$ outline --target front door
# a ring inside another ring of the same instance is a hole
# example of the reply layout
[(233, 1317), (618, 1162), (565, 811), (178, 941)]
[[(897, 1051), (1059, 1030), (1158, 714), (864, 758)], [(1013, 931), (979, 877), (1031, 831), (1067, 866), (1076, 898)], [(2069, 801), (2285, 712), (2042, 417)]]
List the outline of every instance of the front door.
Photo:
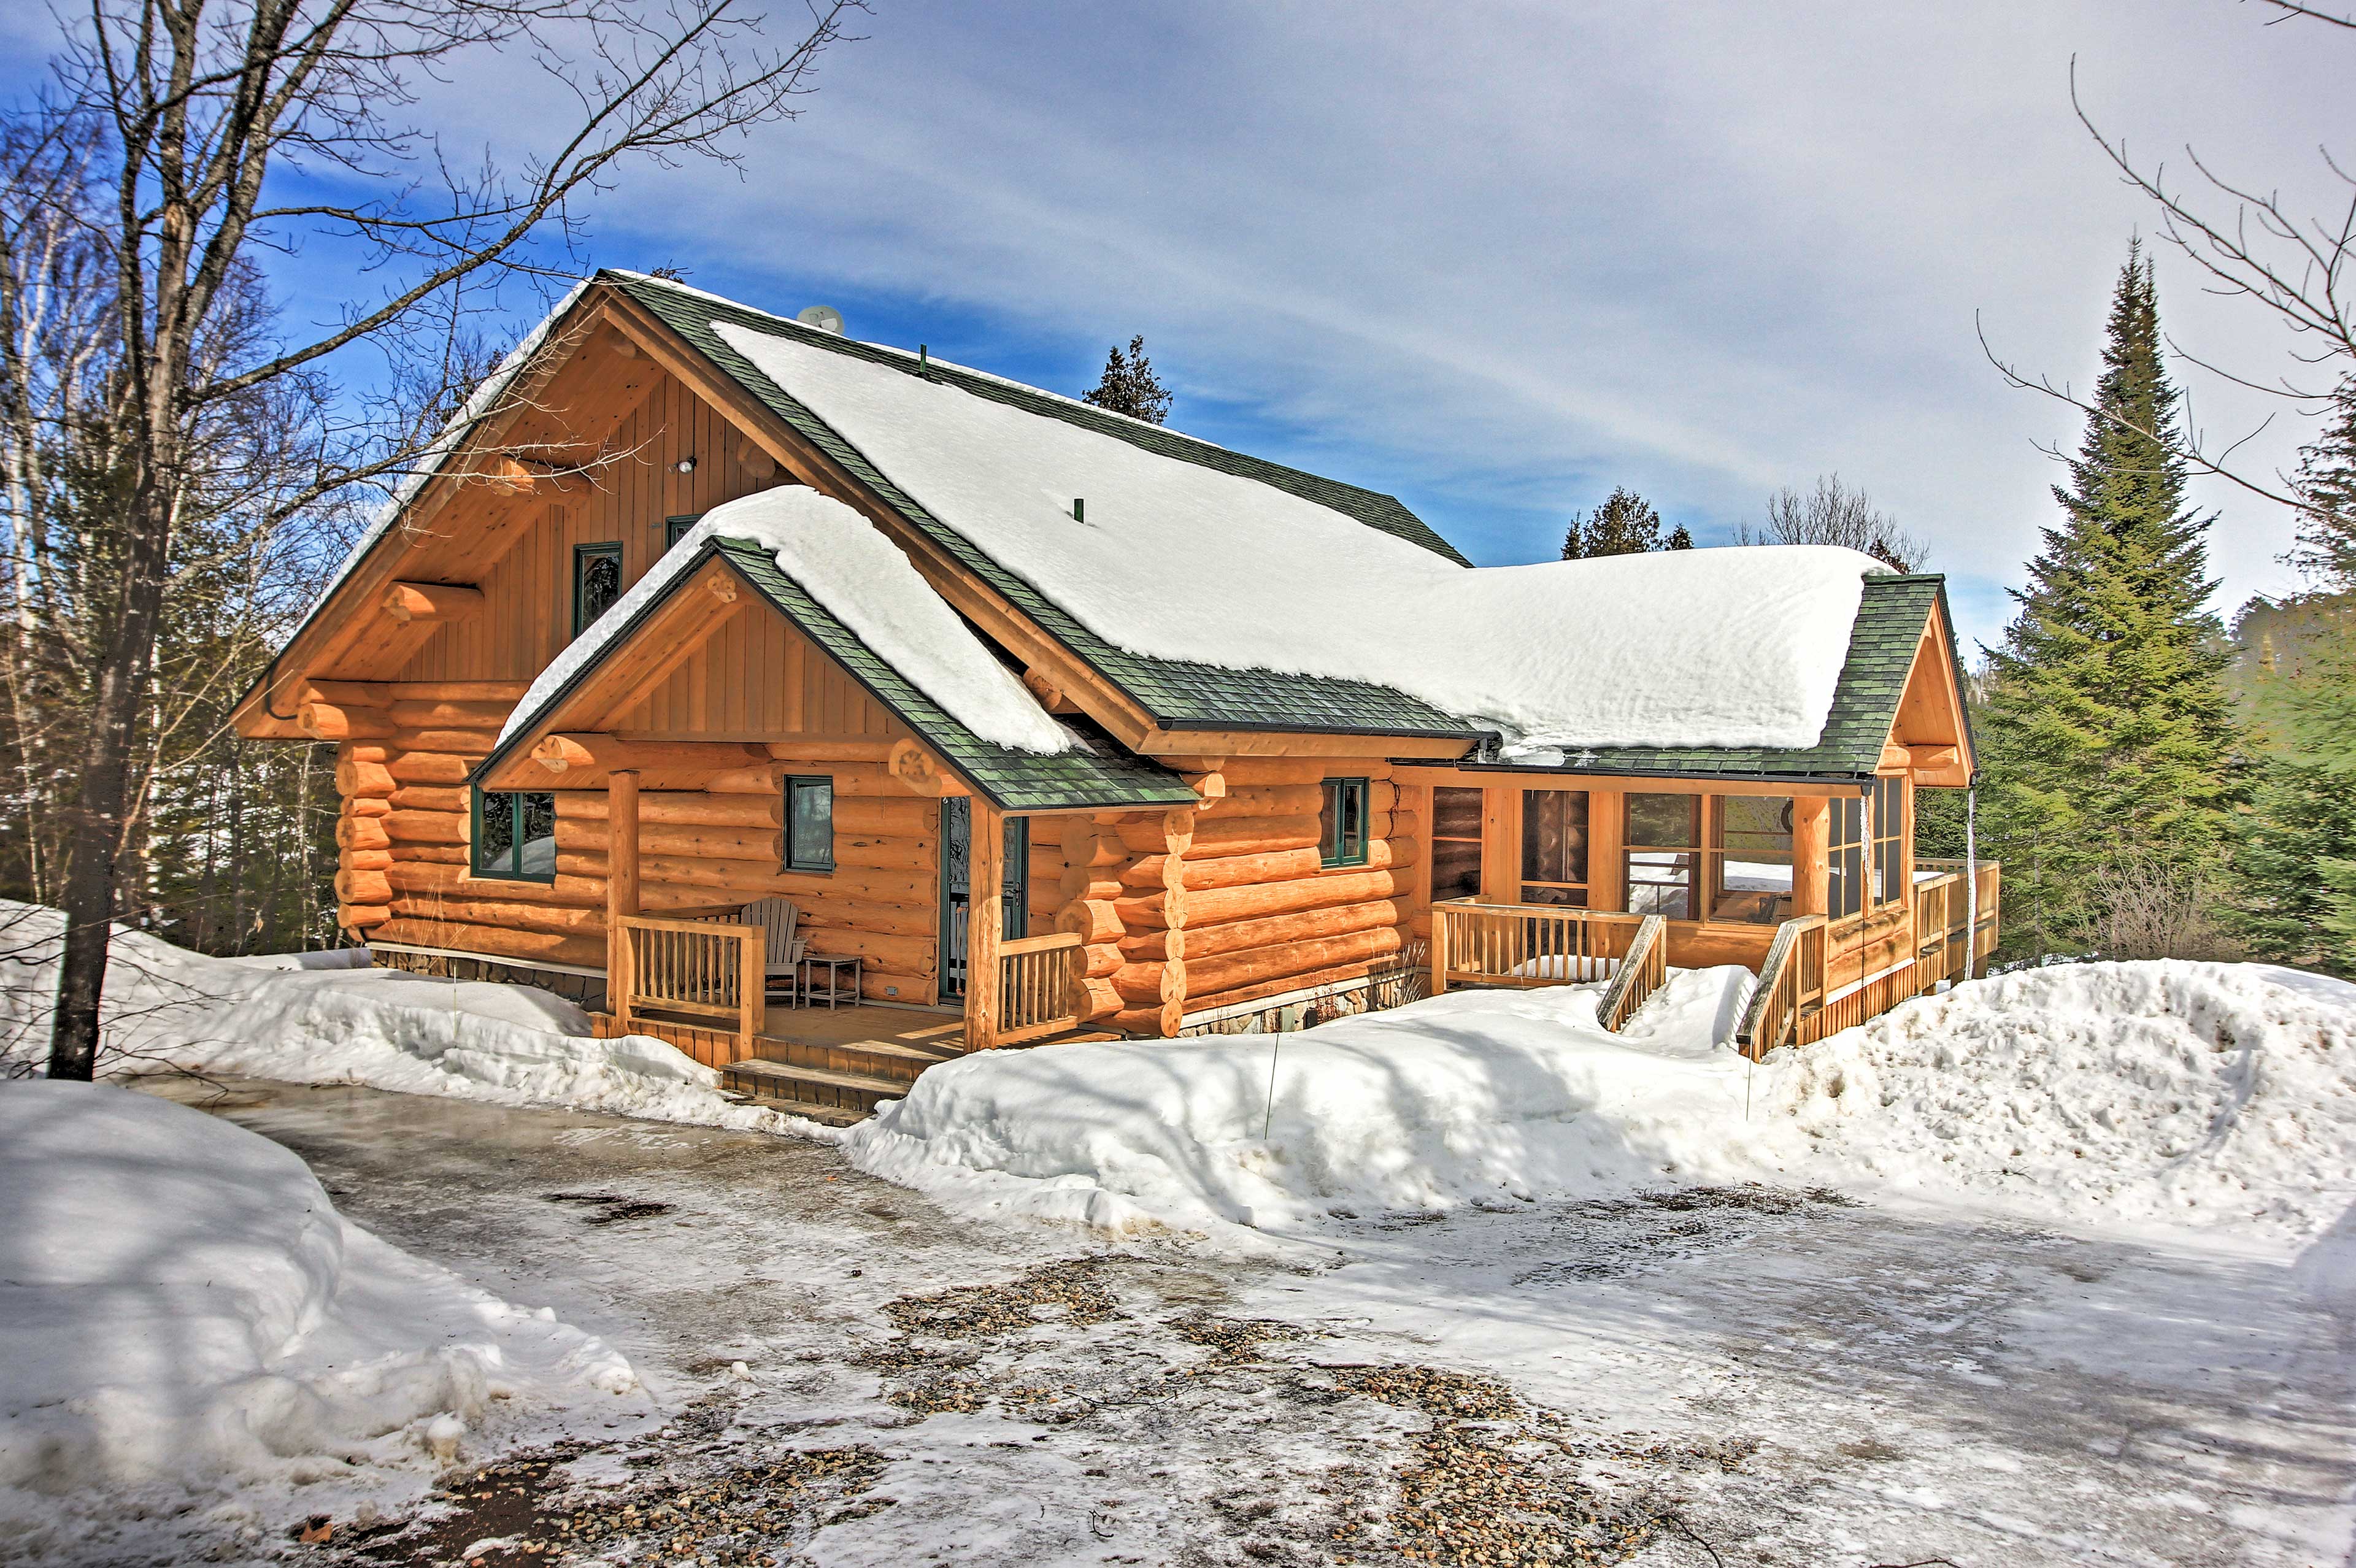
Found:
[(943, 799), (941, 818), (940, 971), (940, 995), (943, 1001), (960, 999), (965, 996), (969, 900), (970, 802), (969, 798), (953, 796)]
[[(941, 802), (940, 995), (942, 1001), (960, 999), (966, 995), (969, 917), (971, 896), (969, 871), (971, 821), (969, 798), (951, 795)], [(1017, 940), (1028, 934), (1028, 819), (1010, 816), (1004, 819), (1001, 938)]]

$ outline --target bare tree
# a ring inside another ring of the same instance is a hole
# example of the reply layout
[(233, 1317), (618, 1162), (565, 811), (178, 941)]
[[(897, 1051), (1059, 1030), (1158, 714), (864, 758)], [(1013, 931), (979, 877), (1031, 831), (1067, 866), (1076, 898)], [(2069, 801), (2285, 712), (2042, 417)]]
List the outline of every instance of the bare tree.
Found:
[(1898, 525), (1893, 517), (1874, 507), (1866, 491), (1848, 488), (1837, 473), (1818, 476), (1809, 495), (1786, 486), (1768, 498), (1764, 526), (1755, 530), (1746, 523), (1739, 527), (1734, 542), (1739, 545), (1793, 544), (1835, 545), (1870, 554), (1901, 573), (1921, 570), (1929, 558), (1929, 545)]
[[(96, 0), (65, 39), (58, 72), (70, 108), (105, 130), (106, 254), (120, 368), (109, 401), (115, 548), (105, 564), (113, 607), (108, 642), (98, 656), (62, 901), (68, 917), (48, 1070), (59, 1079), (91, 1075), (118, 878), (174, 533), (203, 451), (197, 433), (212, 410), (324, 374), (329, 356), (361, 344), (395, 357), (430, 352), (504, 280), (552, 277), (544, 248), (578, 238), (578, 204), (633, 162), (737, 157), (732, 136), (792, 112), (823, 50), (843, 37), (844, 0), (807, 0), (809, 31), (784, 48), (767, 43), (762, 19), (729, 0)], [(573, 114), (518, 169), (457, 162), (436, 136), (408, 123), (419, 78), (495, 54), (507, 70), (535, 69), (573, 104)], [(314, 336), (208, 335), (260, 255), (312, 240), (359, 246), (380, 287)], [(407, 459), (383, 448), (277, 500), (281, 518)], [(294, 176), (334, 174), (332, 188), (390, 192), (357, 202), (324, 197)]]
[[(2329, 411), (2335, 391), (2356, 371), (2356, 173), (2327, 146), (2318, 147), (2322, 169), (2341, 188), (2315, 217), (2297, 216), (2270, 181), (2229, 178), (2186, 146), (2190, 180), (2177, 181), (2164, 164), (2142, 164), (2132, 158), (2126, 142), (2101, 130), (2079, 96), (2075, 59), (2072, 60), (2070, 95), (2077, 117), (2126, 183), (2158, 208), (2160, 238), (2193, 262), (2211, 293), (2245, 299), (2274, 316), (2292, 336), (2291, 369), (2272, 372), (2215, 365), (2170, 340), (2177, 356), (2234, 384), (2277, 397), (2301, 417), (2315, 418)], [(2191, 467), (2310, 516), (2340, 503), (2314, 495), (2297, 474), (2260, 474), (2235, 455), (2271, 422), (2271, 415), (2254, 428), (2222, 444), (2206, 436), (2190, 417), (2176, 431), (2130, 431), (2166, 444)], [(1999, 357), (1982, 329), (1982, 349), (2009, 384), (2066, 403), (2091, 417), (2105, 417), (2086, 395), (2045, 375), (2028, 372)], [(2273, 16), (2268, 25), (2312, 23), (2336, 30), (2342, 40), (2356, 45), (2356, 16), (2290, 0), (2258, 0)], [(2356, 531), (2356, 518), (2339, 517), (2340, 525)]]

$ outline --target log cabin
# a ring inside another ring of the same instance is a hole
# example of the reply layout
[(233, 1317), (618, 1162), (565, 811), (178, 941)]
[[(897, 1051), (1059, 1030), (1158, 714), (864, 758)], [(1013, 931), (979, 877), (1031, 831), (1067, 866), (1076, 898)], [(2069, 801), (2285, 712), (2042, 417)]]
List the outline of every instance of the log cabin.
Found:
[[(575, 289), (478, 393), (236, 710), (241, 734), (337, 746), (337, 923), (387, 965), (548, 985), (584, 1000), (603, 1033), (656, 1033), (754, 1091), (854, 1118), (938, 1061), (971, 1050), (1284, 1027), (1450, 987), (1603, 983), (1598, 1017), (1616, 1028), (1674, 966), (1742, 965), (1760, 974), (1738, 1040), (1754, 1053), (1847, 1027), (1982, 965), (1997, 936), (1999, 869), (1916, 855), (1916, 792), (1969, 787), (1976, 763), (1943, 581), (1889, 572), (1848, 551), (1726, 549), (1478, 570), (1398, 501), (1000, 379), (633, 273), (605, 271)], [(803, 955), (771, 978), (771, 931), (740, 911), (787, 899)]]

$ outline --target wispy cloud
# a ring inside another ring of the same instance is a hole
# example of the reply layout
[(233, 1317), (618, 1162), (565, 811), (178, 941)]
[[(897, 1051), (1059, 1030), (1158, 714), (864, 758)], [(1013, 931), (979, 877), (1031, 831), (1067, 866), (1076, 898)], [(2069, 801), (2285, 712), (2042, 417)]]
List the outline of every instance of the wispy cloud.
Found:
[[(1111, 342), (1140, 329), (1181, 394), (1176, 423), (1398, 493), (1484, 560), (1548, 554), (1565, 515), (1627, 482), (1708, 539), (1757, 515), (1767, 490), (1837, 468), (1932, 540), (1973, 636), (1993, 637), (2062, 473), (2031, 444), (2076, 439), (2068, 411), (2003, 388), (1973, 336), (1976, 315), (2007, 355), (2083, 385), (2094, 371), (2104, 299), (2129, 234), (2152, 216), (2116, 182), (2068, 111), (2066, 70), (2074, 53), (2090, 103), (2156, 155), (2190, 139), (2225, 167), (2294, 189), (2345, 106), (2346, 47), (2209, 0), (2003, 7), (1772, 6), (906, 6), (881, 0), (867, 40), (831, 58), (807, 118), (758, 137), (741, 176), (704, 166), (634, 174), (598, 205), (594, 260), (687, 265), (697, 283), (789, 309), (822, 297), (851, 313), (851, 328), (1076, 390)], [(2275, 364), (2286, 345), (2256, 314), (2208, 297), (2162, 253), (2163, 307), (2177, 336), (2233, 364)], [(2228, 597), (2284, 586), (2287, 518), (2221, 487), (2217, 550)], [(462, 134), (498, 144), (549, 112), (506, 68), (487, 62), (427, 104)], [(2203, 383), (2195, 413), (2215, 431), (2245, 429), (2265, 409)], [(2286, 425), (2253, 449), (2272, 464), (2296, 443)]]

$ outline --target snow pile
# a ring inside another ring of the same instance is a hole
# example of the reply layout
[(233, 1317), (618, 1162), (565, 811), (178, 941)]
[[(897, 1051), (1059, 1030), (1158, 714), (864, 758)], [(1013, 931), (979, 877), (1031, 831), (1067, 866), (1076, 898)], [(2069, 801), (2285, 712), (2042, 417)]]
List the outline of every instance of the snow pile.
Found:
[(1112, 644), (1149, 656), (1374, 681), (1504, 733), (1521, 751), (1628, 744), (1800, 747), (1815, 743), (1829, 709), (1867, 575), (1885, 569), (1864, 554), (1824, 547), (1722, 548), (1472, 571), (1290, 494), (801, 340), (715, 322), (718, 335), (854, 445), (930, 512)]
[[(585, 1015), (569, 1002), (530, 987), (427, 978), (398, 971), (341, 967), (281, 967), (198, 955), (136, 932), (116, 932), (108, 975), (104, 1072), (174, 1066), (316, 1083), (356, 1083), (407, 1093), (444, 1094), (509, 1104), (553, 1105), (685, 1123), (781, 1132), (789, 1121), (777, 1112), (736, 1104), (717, 1093), (719, 1074), (654, 1037), (593, 1040)], [(61, 917), (48, 909), (0, 902), (0, 1065), (37, 1066), (45, 1053)]]
[(1157, 1221), (1215, 1233), (1235, 1225), (1290, 1231), (1328, 1216), (1633, 1186), (1664, 1179), (1734, 1179), (1756, 1170), (1723, 1146), (1722, 1126), (1740, 1116), (1744, 1066), (1711, 1042), (1730, 1031), (1751, 976), (1733, 967), (1678, 974), (1622, 1036), (1596, 1024), (1600, 985), (1444, 996), (1388, 1012), (1339, 1019), (1311, 1031), (1156, 1042), (1078, 1044), (979, 1054), (927, 1070), (905, 1098), (839, 1136), (854, 1164), (958, 1206), (1127, 1230)]
[(777, 565), (897, 672), (980, 738), (1012, 749), (1044, 754), (1069, 751), (1074, 741), (919, 575), (908, 559), (864, 518), (844, 504), (802, 486), (782, 486), (733, 500), (711, 510), (534, 681), (500, 733), (501, 743), (533, 722), (541, 708), (684, 571), (704, 540), (713, 537), (750, 539), (774, 553)]
[(1678, 972), (1619, 1036), (1595, 1023), (1596, 985), (1448, 996), (1301, 1033), (986, 1053), (928, 1071), (905, 1099), (839, 1136), (855, 1164), (958, 1206), (1124, 1229), (1157, 1222), (1213, 1232), (1312, 1230), (1338, 1216), (1736, 1180), (1826, 1186), (2019, 1210), (2065, 1225), (2190, 1227), (2283, 1243), (2320, 1233), (2356, 1199), (2356, 987), (2258, 965), (2153, 964), (2067, 965), (1971, 984), (1754, 1068), (1724, 1045), (1751, 980), (1740, 968)]
[(212, 1496), (254, 1483), (348, 1476), (351, 1465), (445, 1457), (455, 1439), (498, 1418), (493, 1401), (530, 1403), (636, 1388), (628, 1362), (602, 1341), (538, 1312), (508, 1305), (345, 1222), (303, 1161), (275, 1143), (202, 1113), (107, 1085), (21, 1081), (0, 1091), (0, 1508), (12, 1515), (41, 1512), (27, 1491), (72, 1499), (155, 1483)]
[(1996, 977), (1918, 1001), (1775, 1062), (1774, 1103), (1817, 1144), (1817, 1158), (1850, 1180), (1886, 1182), (1926, 1194), (1987, 1195), (2070, 1219), (2239, 1230), (2256, 1238), (2294, 1239), (2326, 1230), (2356, 1198), (2356, 986), (2259, 965), (2142, 962), (2057, 965)]

